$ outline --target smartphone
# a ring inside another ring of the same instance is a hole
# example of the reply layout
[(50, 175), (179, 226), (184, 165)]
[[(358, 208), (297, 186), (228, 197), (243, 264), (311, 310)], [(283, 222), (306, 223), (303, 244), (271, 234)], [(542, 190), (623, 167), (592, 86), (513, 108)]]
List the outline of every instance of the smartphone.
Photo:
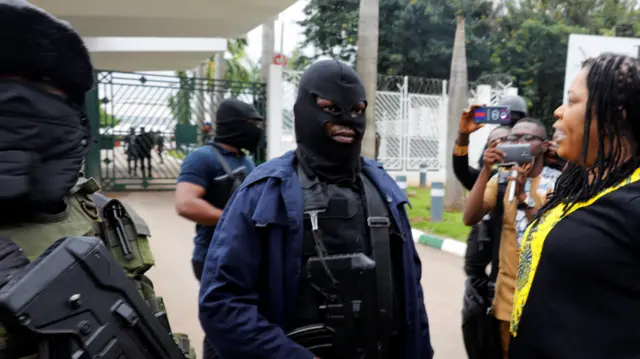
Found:
[(481, 124), (487, 124), (506, 125), (510, 124), (511, 119), (509, 107), (480, 107), (475, 110), (474, 115), (475, 122)]
[(531, 148), (530, 144), (502, 144), (497, 146), (497, 148), (505, 153), (505, 156), (502, 163), (499, 165), (505, 167), (512, 166), (515, 164), (519, 165), (523, 165), (532, 161), (533, 157), (531, 152)]

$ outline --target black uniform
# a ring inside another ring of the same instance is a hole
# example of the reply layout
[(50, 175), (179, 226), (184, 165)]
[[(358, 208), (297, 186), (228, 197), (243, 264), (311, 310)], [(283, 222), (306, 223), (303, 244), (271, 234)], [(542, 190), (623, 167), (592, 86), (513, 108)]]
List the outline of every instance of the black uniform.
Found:
[[(304, 225), (303, 258), (303, 272), (310, 273), (301, 282), (295, 327), (311, 326), (315, 324), (326, 324), (336, 329), (333, 348), (326, 351), (319, 350), (315, 353), (321, 357), (342, 358), (378, 358), (376, 351), (378, 344), (383, 344), (382, 358), (403, 358), (402, 346), (396, 343), (400, 340), (402, 333), (397, 322), (402, 317), (399, 294), (402, 290), (394, 288), (401, 274), (391, 268), (402, 268), (400, 246), (396, 248), (390, 245), (390, 238), (384, 238), (385, 244), (381, 246), (374, 237), (368, 219), (377, 214), (371, 213), (376, 209), (386, 207), (381, 195), (361, 172), (361, 144), (366, 124), (364, 111), (358, 112), (359, 105), (366, 102), (365, 90), (354, 70), (336, 61), (325, 61), (307, 71), (300, 83), (300, 91), (294, 108), (295, 116), (295, 127), (298, 145), (296, 155), (298, 162), (297, 170), (303, 191), (306, 215)], [(313, 261), (323, 257), (332, 258), (355, 254), (362, 254), (375, 260), (376, 271), (386, 272), (387, 280), (374, 276), (364, 276), (362, 287), (354, 288), (352, 293), (346, 293), (336, 282), (340, 281), (340, 269), (328, 262), (327, 271), (315, 272), (311, 269)], [(345, 298), (350, 296), (362, 301), (362, 308), (354, 316), (363, 315), (362, 320), (349, 318), (349, 314), (340, 321), (331, 323), (329, 306), (347, 306)], [(355, 140), (350, 144), (339, 143), (326, 133), (326, 123), (343, 125), (356, 131)], [(390, 305), (390, 311), (393, 315), (388, 324), (383, 326), (376, 318), (376, 297), (386, 288)], [(321, 109), (316, 102), (318, 97), (332, 101), (334, 105), (331, 112)], [(321, 208), (322, 212), (317, 214), (317, 227), (315, 231), (309, 209)], [(379, 259), (381, 250), (385, 252), (390, 260)]]

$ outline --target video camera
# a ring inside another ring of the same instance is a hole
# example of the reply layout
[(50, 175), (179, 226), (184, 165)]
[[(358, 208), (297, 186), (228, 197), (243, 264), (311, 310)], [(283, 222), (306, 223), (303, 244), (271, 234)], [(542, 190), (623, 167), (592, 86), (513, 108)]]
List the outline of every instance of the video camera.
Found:
[(174, 341), (167, 323), (162, 324), (139, 294), (134, 283), (124, 272), (100, 239), (87, 237), (70, 237), (58, 240), (38, 258), (27, 266), (13, 274), (6, 285), (0, 289), (0, 321), (10, 335), (12, 353), (20, 357), (25, 353), (32, 354), (36, 343), (40, 344), (39, 358), (108, 359), (184, 359), (188, 357)]

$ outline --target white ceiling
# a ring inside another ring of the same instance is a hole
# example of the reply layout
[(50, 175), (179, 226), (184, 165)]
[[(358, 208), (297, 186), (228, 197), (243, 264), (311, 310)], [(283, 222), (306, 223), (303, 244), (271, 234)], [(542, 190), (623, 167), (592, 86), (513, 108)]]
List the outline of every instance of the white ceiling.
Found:
[(101, 52), (99, 53), (92, 53), (91, 56), (94, 68), (98, 69), (133, 72), (148, 71), (168, 71), (194, 69), (199, 63), (211, 56), (212, 53), (196, 52)]
[[(35, 5), (70, 23), (82, 37), (182, 37), (233, 38), (243, 37), (251, 30), (272, 18), (293, 4), (297, 0), (107, 0), (29, 0)], [(123, 52), (91, 52), (95, 68), (126, 71), (148, 71), (173, 70), (194, 68), (201, 61), (213, 55), (212, 51), (139, 51)]]
[(248, 32), (292, 5), (296, 0), (108, 0), (31, 0), (32, 3), (67, 21), (84, 37), (112, 36), (203, 37), (214, 37), (231, 38), (244, 36)]

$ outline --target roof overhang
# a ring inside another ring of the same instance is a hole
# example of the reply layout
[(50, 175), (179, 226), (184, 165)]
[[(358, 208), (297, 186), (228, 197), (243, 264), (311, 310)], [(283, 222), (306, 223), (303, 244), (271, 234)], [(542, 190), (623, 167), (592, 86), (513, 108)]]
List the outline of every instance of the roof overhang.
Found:
[(243, 36), (254, 28), (274, 17), (293, 4), (295, 0), (155, 0), (113, 0), (107, 1), (99, 0), (31, 0), (32, 3), (69, 22), (83, 37), (124, 36), (155, 37), (210, 37), (233, 38)]
[(225, 51), (227, 46), (227, 40), (219, 38), (160, 38), (130, 37), (126, 38), (112, 37), (85, 37), (84, 41), (91, 54), (92, 60), (95, 68), (122, 71), (157, 71), (193, 69), (203, 60), (211, 56), (215, 53)]

